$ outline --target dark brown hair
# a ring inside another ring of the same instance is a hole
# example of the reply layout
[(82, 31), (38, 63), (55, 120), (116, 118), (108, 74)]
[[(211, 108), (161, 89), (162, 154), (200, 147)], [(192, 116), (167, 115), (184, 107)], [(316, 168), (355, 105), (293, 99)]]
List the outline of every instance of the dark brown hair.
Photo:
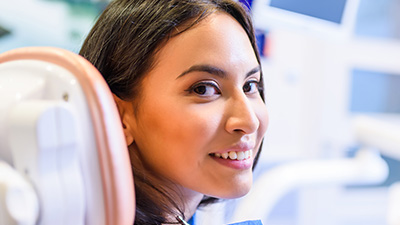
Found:
[[(171, 35), (178, 35), (194, 26), (207, 16), (217, 11), (224, 12), (230, 15), (241, 24), (248, 36), (258, 61), (260, 63), (252, 22), (248, 12), (238, 3), (232, 0), (113, 0), (100, 16), (84, 42), (80, 54), (94, 65), (100, 71), (113, 93), (123, 100), (135, 100), (140, 93), (140, 85), (142, 80), (155, 64), (155, 55)], [(160, 184), (162, 179), (146, 170), (134, 150), (130, 152), (135, 183), (136, 201), (136, 213), (135, 224), (157, 224), (166, 223), (165, 216), (180, 213), (183, 217), (183, 210), (178, 207), (176, 195), (171, 195), (171, 190)], [(205, 197), (201, 203), (202, 205), (214, 202), (215, 198)], [(263, 83), (261, 79), (260, 86), (260, 96), (264, 99), (262, 87)], [(255, 166), (259, 156), (260, 150), (254, 162)], [(176, 33), (178, 26), (181, 30)]]

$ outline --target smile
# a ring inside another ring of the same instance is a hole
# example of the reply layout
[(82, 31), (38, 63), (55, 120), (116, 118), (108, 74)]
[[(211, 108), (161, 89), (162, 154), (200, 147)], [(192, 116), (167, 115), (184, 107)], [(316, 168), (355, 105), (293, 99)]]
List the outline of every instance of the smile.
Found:
[(252, 150), (248, 150), (246, 151), (231, 151), (223, 153), (213, 153), (210, 155), (224, 159), (236, 160), (241, 161), (250, 158), (252, 155)]

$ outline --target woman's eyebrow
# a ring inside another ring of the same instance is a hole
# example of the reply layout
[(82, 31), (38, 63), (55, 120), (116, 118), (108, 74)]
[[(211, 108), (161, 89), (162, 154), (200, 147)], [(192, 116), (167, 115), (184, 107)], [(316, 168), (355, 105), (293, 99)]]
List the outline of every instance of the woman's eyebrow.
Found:
[(225, 78), (227, 73), (223, 70), (214, 66), (208, 65), (204, 65), (200, 64), (202, 65), (194, 65), (192, 66), (187, 70), (181, 73), (176, 79), (180, 78), (189, 73), (194, 72), (204, 72), (221, 77), (221, 78)]
[(256, 67), (251, 70), (246, 74), (246, 78), (261, 71), (261, 67), (262, 66), (258, 65)]
[[(227, 76), (227, 72), (222, 69), (219, 68), (214, 66), (203, 64), (205, 65), (201, 64), (200, 65), (196, 65), (192, 66), (188, 69), (181, 73), (176, 79), (178, 79), (189, 73), (194, 72), (205, 72), (210, 74), (215, 75), (219, 77), (224, 78)], [(257, 65), (256, 67), (251, 70), (247, 73), (246, 74), (246, 78), (258, 72), (260, 72), (260, 65)]]

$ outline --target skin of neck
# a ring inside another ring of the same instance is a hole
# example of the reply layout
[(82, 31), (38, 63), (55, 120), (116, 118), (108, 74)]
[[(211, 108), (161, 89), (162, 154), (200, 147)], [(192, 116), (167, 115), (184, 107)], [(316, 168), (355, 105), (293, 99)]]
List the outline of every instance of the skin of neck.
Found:
[[(180, 188), (180, 193), (183, 195), (180, 197), (183, 201), (184, 217), (185, 221), (187, 221), (193, 216), (197, 209), (200, 203), (204, 196), (204, 195), (198, 192), (184, 188)], [(167, 221), (177, 221), (176, 216), (178, 215), (171, 215), (167, 216)]]
[(189, 220), (194, 214), (204, 196), (204, 195), (200, 193), (196, 193), (194, 194), (189, 194), (185, 196), (184, 196), (186, 200), (185, 202), (186, 204), (184, 210), (185, 208), (184, 216), (185, 214), (185, 219)]

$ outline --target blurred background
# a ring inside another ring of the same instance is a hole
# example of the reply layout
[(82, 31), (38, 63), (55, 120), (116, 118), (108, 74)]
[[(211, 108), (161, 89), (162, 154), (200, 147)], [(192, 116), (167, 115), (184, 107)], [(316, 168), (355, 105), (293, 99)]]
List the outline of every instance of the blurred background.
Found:
[[(399, 224), (400, 201), (396, 185), (400, 178), (400, 34), (400, 0), (243, 0), (254, 18), (265, 80), (266, 103), (270, 114), (270, 125), (264, 143), (263, 152), (256, 170), (255, 191), (249, 196), (250, 204), (246, 198), (225, 205), (225, 222), (253, 216), (262, 217), (264, 224), (273, 225), (392, 225)], [(87, 33), (109, 1), (91, 0), (0, 0), (0, 53), (19, 47), (32, 46), (53, 46), (63, 48), (77, 53)], [(261, 213), (256, 215), (255, 208), (264, 209)], [(256, 202), (252, 196), (258, 196)], [(250, 212), (245, 212), (246, 207)]]
[(69, 0), (0, 0), (0, 52), (20, 47), (31, 46), (53, 46), (63, 48), (74, 52), (78, 52), (85, 36), (89, 31), (100, 11), (102, 11), (109, 1)]

